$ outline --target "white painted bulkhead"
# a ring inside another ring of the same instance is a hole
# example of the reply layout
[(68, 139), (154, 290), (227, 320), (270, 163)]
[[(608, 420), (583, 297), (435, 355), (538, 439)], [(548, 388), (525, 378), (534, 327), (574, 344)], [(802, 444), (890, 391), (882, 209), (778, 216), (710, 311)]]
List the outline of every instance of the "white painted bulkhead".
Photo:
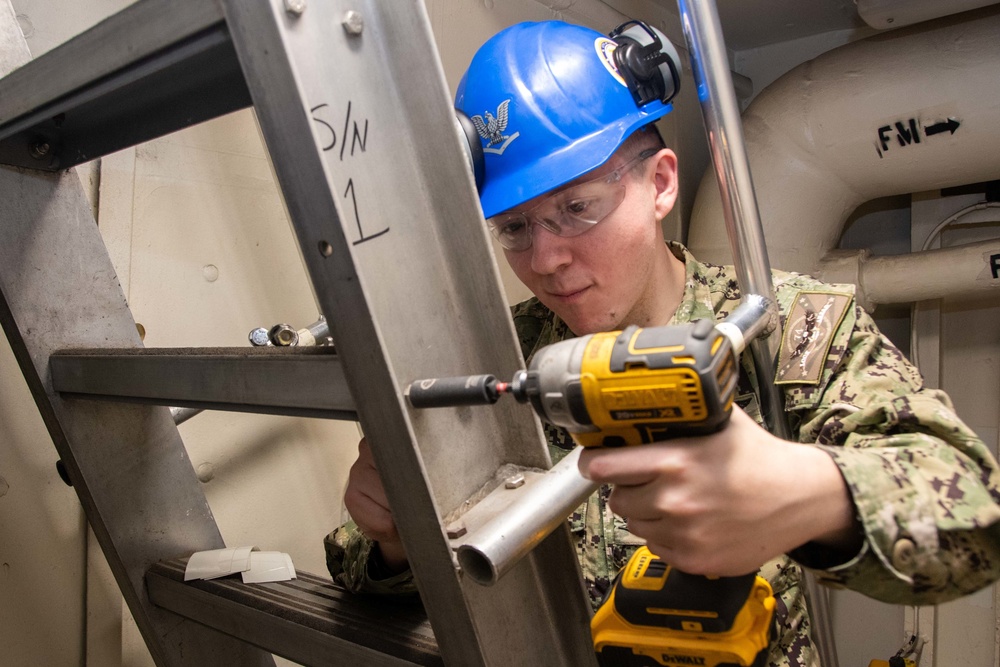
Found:
[[(90, 186), (97, 218), (137, 322), (146, 329), (146, 346), (243, 345), (250, 329), (285, 321), (299, 327), (316, 319), (315, 309), (251, 113), (247, 110), (109, 157), (78, 171)], [(0, 654), (0, 665), (138, 666), (152, 664), (88, 531), (74, 492), (55, 475), (56, 454), (5, 341), (0, 342)], [(301, 570), (323, 572), (322, 536), (342, 520), (342, 490), (359, 435), (354, 424), (230, 413), (205, 414), (179, 427), (226, 542), (287, 551)], [(849, 667), (887, 656), (902, 644), (905, 630), (917, 626), (930, 641), (920, 666), (1000, 665), (994, 588), (937, 609), (914, 611), (873, 602), (852, 593), (838, 593), (833, 600), (833, 620), (841, 665)], [(916, 320), (921, 367), (929, 382), (947, 389), (970, 424), (996, 448), (1000, 416), (1000, 307), (995, 296), (921, 304)], [(448, 81), (454, 86), (473, 51), (495, 31), (516, 21), (564, 18), (607, 30), (627, 12), (658, 24), (671, 38), (680, 39), (673, 0), (426, 0)], [(890, 243), (910, 251), (910, 225), (916, 247), (940, 221), (981, 198), (978, 194), (944, 197), (930, 189), (998, 178), (1000, 159), (987, 130), (971, 150), (984, 166), (943, 181), (862, 193), (840, 206), (822, 241), (808, 247), (835, 248), (847, 217), (870, 198), (914, 193), (907, 206), (889, 211), (890, 225), (874, 214), (855, 219), (850, 232), (865, 246), (877, 243), (865, 224), (899, 231)], [(35, 57), (129, 3), (125, 0), (12, 0), (20, 24)], [(689, 212), (709, 200), (694, 196), (708, 161), (697, 103), (688, 77), (676, 110), (664, 124), (665, 135), (682, 157), (682, 203), (664, 226), (669, 237), (680, 236)], [(842, 31), (732, 54), (734, 70), (752, 80), (757, 90), (805, 61), (857, 38)], [(810, 234), (819, 223), (817, 199), (786, 189), (780, 191), (780, 206), (804, 206), (791, 230), (767, 236), (769, 243)], [(835, 109), (808, 109), (794, 93), (770, 103), (785, 122), (807, 132)], [(892, 79), (900, 95), (917, 88), (924, 58), (915, 52), (895, 62)], [(998, 238), (997, 226), (951, 226), (938, 236), (942, 247)], [(875, 152), (871, 132), (923, 107), (902, 107), (844, 130)], [(940, 111), (970, 118), (998, 107), (995, 83), (967, 102)], [(963, 64), (948, 60), (957, 81), (971, 60), (985, 71), (1000, 60), (995, 44), (965, 50)], [(919, 167), (922, 146), (894, 144), (881, 161), (902, 156)], [(797, 253), (771, 255), (774, 267), (816, 270), (819, 264), (796, 265)], [(803, 163), (823, 165), (825, 143), (810, 145)], [(763, 97), (792, 84), (783, 79), (750, 105), (755, 115)], [(525, 293), (508, 274), (509, 298), (521, 298)], [(701, 220), (693, 218), (692, 239), (700, 251)], [(968, 166), (957, 157), (947, 165), (955, 173)], [(844, 101), (840, 113), (856, 113), (856, 106)], [(765, 178), (751, 162), (759, 190)], [(866, 90), (854, 87), (852, 97), (864, 97)], [(771, 217), (761, 202), (765, 227)]]

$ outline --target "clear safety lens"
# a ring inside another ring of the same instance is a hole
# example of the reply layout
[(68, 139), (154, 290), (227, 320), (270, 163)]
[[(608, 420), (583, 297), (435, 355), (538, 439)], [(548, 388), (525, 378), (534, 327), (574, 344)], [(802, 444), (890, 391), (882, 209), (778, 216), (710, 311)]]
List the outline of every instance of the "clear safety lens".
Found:
[(605, 218), (621, 204), (625, 195), (625, 187), (620, 183), (599, 182), (582, 184), (560, 192), (529, 212), (516, 212), (501, 214), (491, 219), (491, 226), (496, 237), (504, 247), (513, 250), (523, 250), (531, 245), (531, 223), (535, 223), (557, 236), (572, 237), (583, 233)]
[(532, 226), (536, 224), (557, 236), (570, 237), (582, 234), (607, 217), (623, 202), (626, 192), (625, 185), (621, 182), (622, 174), (657, 151), (645, 151), (637, 157), (611, 173), (560, 191), (547, 198), (529, 211), (513, 211), (499, 214), (488, 221), (494, 235), (504, 248), (515, 251), (527, 250), (532, 244)]

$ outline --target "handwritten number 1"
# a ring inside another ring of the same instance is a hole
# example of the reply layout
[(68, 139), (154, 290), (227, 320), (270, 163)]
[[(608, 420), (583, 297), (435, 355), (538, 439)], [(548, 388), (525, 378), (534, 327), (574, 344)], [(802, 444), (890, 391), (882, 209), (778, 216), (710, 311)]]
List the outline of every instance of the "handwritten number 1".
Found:
[(373, 235), (365, 236), (361, 225), (353, 183), (353, 179), (349, 179), (347, 187), (344, 194), (345, 199), (350, 194), (351, 201), (355, 220), (360, 237), (358, 241), (354, 241), (352, 245), (356, 245), (376, 238), (388, 232), (389, 227)]

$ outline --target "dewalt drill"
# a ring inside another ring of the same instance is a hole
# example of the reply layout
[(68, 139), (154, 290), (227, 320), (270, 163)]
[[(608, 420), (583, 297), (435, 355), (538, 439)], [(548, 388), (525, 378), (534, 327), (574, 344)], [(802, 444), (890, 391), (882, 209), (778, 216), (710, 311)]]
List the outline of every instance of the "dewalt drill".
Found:
[(429, 379), (415, 382), (407, 389), (410, 404), (419, 408), (493, 403), (508, 392), (520, 403), (529, 402), (542, 419), (568, 430), (576, 442), (585, 447), (638, 445), (680, 436), (706, 434), (722, 428), (730, 416), (738, 375), (737, 363), (730, 340), (707, 319), (689, 325), (646, 328), (630, 327), (623, 331), (592, 334), (546, 346), (536, 353), (528, 370), (518, 371), (510, 382), (501, 382), (491, 375)]
[[(506, 392), (520, 402), (529, 402), (542, 419), (567, 429), (577, 443), (585, 447), (612, 447), (640, 445), (676, 437), (711, 433), (724, 427), (731, 413), (738, 377), (737, 353), (742, 350), (744, 327), (736, 313), (718, 326), (706, 319), (686, 325), (645, 328), (631, 327), (619, 332), (596, 333), (546, 346), (536, 353), (528, 369), (517, 372), (510, 382), (501, 382), (491, 375), (428, 379), (412, 383), (407, 390), (408, 401), (417, 408), (495, 403)], [(775, 602), (769, 582), (753, 573), (741, 577), (709, 578), (676, 571), (643, 546), (631, 557), (591, 622), (595, 648), (601, 665), (686, 665), (756, 667), (764, 665), (772, 633)]]

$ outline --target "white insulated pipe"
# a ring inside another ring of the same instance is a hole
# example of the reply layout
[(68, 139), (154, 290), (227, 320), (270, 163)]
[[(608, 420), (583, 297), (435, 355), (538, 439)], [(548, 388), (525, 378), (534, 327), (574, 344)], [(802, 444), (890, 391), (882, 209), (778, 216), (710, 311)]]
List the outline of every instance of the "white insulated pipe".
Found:
[(1000, 294), (1000, 238), (951, 248), (891, 256), (873, 256), (869, 250), (833, 250), (821, 262), (817, 276), (826, 282), (853, 283), (857, 285), (860, 304), (871, 312), (878, 304), (895, 303), (908, 303), (951, 296), (962, 296), (991, 291)]
[[(798, 66), (765, 89), (743, 114), (744, 135), (771, 264), (776, 268), (818, 274), (822, 258), (836, 246), (846, 219), (861, 203), (884, 196), (930, 190), (1000, 178), (1000, 86), (996, 85), (1000, 62), (1000, 8), (990, 8), (904, 29), (846, 45)], [(692, 215), (688, 245), (700, 260), (718, 263), (731, 263), (720, 198), (711, 169), (702, 180)]]

